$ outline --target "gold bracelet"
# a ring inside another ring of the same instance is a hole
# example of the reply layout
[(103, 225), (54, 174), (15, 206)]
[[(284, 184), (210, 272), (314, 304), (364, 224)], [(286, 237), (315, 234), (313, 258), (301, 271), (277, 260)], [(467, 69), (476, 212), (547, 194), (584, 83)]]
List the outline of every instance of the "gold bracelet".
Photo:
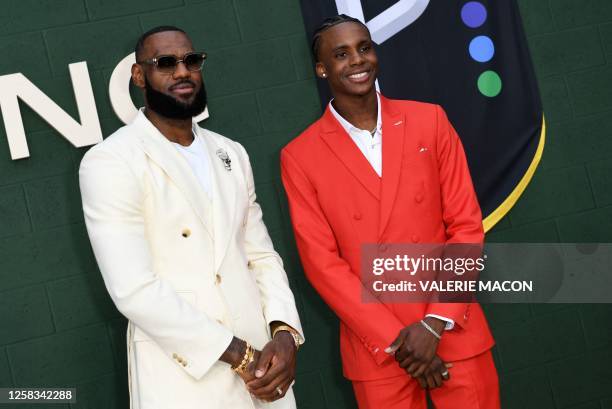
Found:
[(237, 366), (232, 368), (234, 371), (240, 374), (244, 373), (244, 372), (249, 365), (250, 363), (254, 361), (254, 350), (252, 346), (247, 342), (246, 343), (245, 353), (241, 363)]
[(290, 333), (290, 334), (293, 338), (295, 344), (296, 350), (298, 350), (300, 346), (300, 336), (298, 332), (293, 328), (287, 325), (278, 325), (274, 330), (272, 334), (272, 338), (274, 338), (277, 333), (281, 331), (286, 331)]

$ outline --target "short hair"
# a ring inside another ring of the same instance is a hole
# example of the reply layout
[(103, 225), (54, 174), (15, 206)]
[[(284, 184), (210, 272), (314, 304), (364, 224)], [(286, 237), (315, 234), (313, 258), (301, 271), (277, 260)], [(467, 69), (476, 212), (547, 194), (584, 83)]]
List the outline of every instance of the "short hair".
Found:
[(349, 22), (356, 23), (360, 25), (366, 29), (369, 34), (370, 32), (367, 26), (360, 20), (353, 17), (348, 16), (344, 14), (340, 14), (335, 16), (331, 17), (325, 19), (315, 31), (313, 35), (312, 42), (312, 51), (316, 61), (318, 61), (318, 51), (319, 53), (321, 35), (330, 28), (340, 24)]
[(135, 50), (136, 62), (140, 61), (140, 58), (144, 48), (144, 43), (147, 38), (152, 35), (157, 33), (171, 31), (177, 31), (187, 35), (187, 33), (182, 29), (174, 26), (168, 25), (164, 25), (160, 26), (157, 26), (147, 31), (140, 36), (137, 41), (135, 46)]

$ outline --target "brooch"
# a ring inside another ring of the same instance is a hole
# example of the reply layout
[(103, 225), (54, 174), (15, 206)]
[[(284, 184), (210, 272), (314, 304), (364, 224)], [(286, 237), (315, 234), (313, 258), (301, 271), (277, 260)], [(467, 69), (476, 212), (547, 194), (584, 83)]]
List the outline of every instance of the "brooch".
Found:
[(231, 171), (231, 160), (229, 157), (228, 153), (223, 149), (218, 149), (216, 152), (217, 155), (223, 163), (227, 171)]

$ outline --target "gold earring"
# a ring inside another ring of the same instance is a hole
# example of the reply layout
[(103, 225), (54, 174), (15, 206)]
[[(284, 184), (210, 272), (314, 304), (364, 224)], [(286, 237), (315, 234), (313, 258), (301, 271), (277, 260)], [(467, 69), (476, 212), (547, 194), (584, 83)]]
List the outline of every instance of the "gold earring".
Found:
[(327, 76), (326, 72), (325, 74), (324, 72), (322, 75), (323, 78), (326, 78)]

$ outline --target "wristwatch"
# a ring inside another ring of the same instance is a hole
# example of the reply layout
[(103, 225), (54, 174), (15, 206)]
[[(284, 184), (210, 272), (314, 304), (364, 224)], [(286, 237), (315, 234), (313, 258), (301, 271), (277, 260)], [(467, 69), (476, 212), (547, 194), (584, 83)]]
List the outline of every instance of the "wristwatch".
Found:
[(272, 338), (274, 338), (277, 333), (281, 331), (287, 331), (293, 338), (295, 344), (296, 350), (298, 350), (300, 346), (300, 336), (298, 332), (294, 329), (291, 327), (287, 325), (278, 325), (274, 330), (272, 334)]

